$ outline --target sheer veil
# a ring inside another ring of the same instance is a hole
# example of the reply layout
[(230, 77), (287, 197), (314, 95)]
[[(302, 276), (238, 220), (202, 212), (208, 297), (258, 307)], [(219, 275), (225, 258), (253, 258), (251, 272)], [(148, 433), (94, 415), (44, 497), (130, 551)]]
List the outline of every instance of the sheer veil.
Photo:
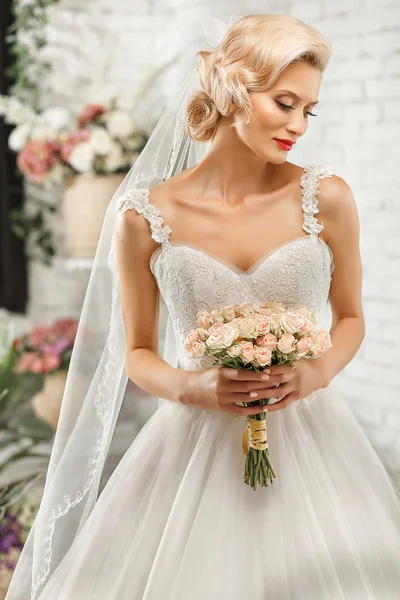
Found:
[[(85, 297), (65, 388), (59, 422), (54, 441), (41, 504), (17, 564), (7, 595), (6, 600), (27, 599), (30, 592), (31, 600), (37, 599), (86, 522), (98, 499), (100, 481), (117, 420), (127, 387), (128, 379), (125, 369), (125, 331), (120, 302), (120, 289), (113, 244), (118, 199), (138, 188), (151, 188), (184, 169), (198, 163), (208, 151), (210, 143), (195, 142), (188, 137), (185, 128), (185, 113), (187, 102), (195, 90), (200, 89), (196, 68), (192, 66), (179, 91), (167, 107), (144, 149), (111, 199), (106, 214)], [(169, 318), (160, 301), (159, 340), (160, 355), (173, 366), (177, 365), (176, 345)], [(221, 19), (211, 18), (203, 24), (207, 42), (214, 47), (221, 41), (230, 25), (240, 19), (236, 14)], [(146, 397), (148, 419), (165, 399)], [(144, 390), (136, 389), (128, 402), (143, 402)]]

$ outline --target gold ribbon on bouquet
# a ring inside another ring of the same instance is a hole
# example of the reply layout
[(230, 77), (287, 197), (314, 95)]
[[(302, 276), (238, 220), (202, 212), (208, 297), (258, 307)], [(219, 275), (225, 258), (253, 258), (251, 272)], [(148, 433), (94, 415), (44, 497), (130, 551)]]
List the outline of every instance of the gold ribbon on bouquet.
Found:
[(248, 416), (247, 419), (247, 426), (244, 433), (242, 441), (242, 446), (244, 454), (246, 455), (248, 454), (249, 446), (257, 450), (265, 450), (268, 448), (267, 431), (267, 424), (266, 419), (259, 420)]

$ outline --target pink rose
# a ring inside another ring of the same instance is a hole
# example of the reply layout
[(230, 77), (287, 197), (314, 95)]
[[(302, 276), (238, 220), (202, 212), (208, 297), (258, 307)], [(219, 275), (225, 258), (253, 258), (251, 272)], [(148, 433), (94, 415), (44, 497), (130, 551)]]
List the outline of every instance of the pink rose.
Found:
[(257, 338), (256, 342), (258, 346), (268, 348), (272, 351), (273, 350), (277, 347), (278, 341), (276, 337), (273, 333), (267, 333), (267, 334), (258, 338)]
[(244, 362), (248, 363), (254, 360), (255, 352), (255, 350), (252, 342), (248, 341), (242, 341), (240, 342), (241, 350), (241, 356)]
[(224, 318), (221, 313), (219, 309), (215, 309), (211, 311), (211, 315), (213, 318), (215, 323), (217, 322), (224, 323)]
[(277, 347), (283, 354), (290, 354), (295, 348), (295, 346), (296, 340), (292, 334), (288, 333), (284, 333), (280, 339), (279, 339)]
[(304, 318), (300, 315), (295, 312), (291, 311), (286, 311), (281, 317), (281, 323), (282, 327), (286, 333), (290, 333), (293, 334), (301, 330), (301, 328), (304, 324)]
[(106, 112), (106, 107), (102, 105), (96, 104), (87, 104), (83, 109), (80, 114), (78, 118), (78, 123), (80, 128), (82, 128), (99, 116)]
[(296, 349), (298, 353), (296, 359), (298, 359), (302, 358), (307, 355), (310, 351), (313, 344), (314, 343), (311, 337), (307, 336), (306, 336), (298, 341), (297, 340)]
[(202, 328), (209, 329), (210, 326), (214, 324), (214, 319), (211, 314), (207, 311), (203, 309), (200, 309), (197, 314), (197, 325)]
[(224, 324), (217, 323), (211, 326), (208, 330), (209, 336), (205, 343), (209, 349), (216, 350), (225, 349), (231, 346), (238, 336), (238, 332), (237, 328), (230, 323)]
[(311, 349), (311, 356), (314, 360), (315, 359), (321, 358), (325, 351), (324, 347), (318, 344), (314, 344)]
[(274, 302), (268, 302), (261, 305), (262, 310), (267, 312), (264, 314), (270, 314), (268, 315), (277, 314), (282, 314), (286, 312), (286, 308), (280, 303)]
[(258, 314), (255, 318), (257, 322), (257, 333), (259, 336), (268, 334), (270, 332), (271, 322), (271, 317), (267, 315), (263, 314)]
[(324, 348), (324, 352), (325, 351), (332, 347), (331, 337), (329, 332), (325, 330), (319, 329), (313, 338), (316, 343)]
[(54, 355), (47, 355), (43, 357), (42, 365), (44, 373), (48, 373), (55, 369), (60, 368), (58, 367), (62, 364), (58, 356)]
[(83, 130), (78, 130), (71, 133), (66, 136), (61, 143), (60, 152), (61, 157), (64, 162), (68, 163), (71, 155), (76, 145), (82, 142), (90, 140), (90, 132), (87, 130), (81, 129)]
[(50, 171), (54, 164), (58, 159), (58, 146), (56, 142), (48, 140), (30, 140), (18, 155), (17, 160), (18, 167), (27, 178), (33, 182), (38, 183), (42, 183), (47, 180)]
[(254, 358), (255, 360), (258, 364), (258, 366), (264, 367), (267, 365), (271, 364), (272, 354), (271, 350), (269, 348), (265, 347), (261, 347), (255, 346), (254, 349)]

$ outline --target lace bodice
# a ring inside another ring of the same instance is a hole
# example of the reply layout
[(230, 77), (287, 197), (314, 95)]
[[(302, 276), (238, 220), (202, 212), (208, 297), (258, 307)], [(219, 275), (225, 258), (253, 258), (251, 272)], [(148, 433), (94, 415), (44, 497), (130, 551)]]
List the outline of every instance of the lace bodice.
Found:
[(187, 369), (202, 368), (212, 363), (212, 357), (190, 358), (184, 347), (184, 340), (188, 331), (196, 326), (196, 313), (201, 308), (209, 310), (230, 304), (237, 304), (251, 300), (260, 304), (269, 301), (279, 301), (290, 307), (298, 305), (306, 306), (315, 312), (318, 323), (322, 319), (328, 300), (331, 278), (334, 267), (332, 250), (318, 235), (324, 227), (315, 216), (319, 211), (317, 198), (319, 178), (330, 177), (334, 174), (329, 165), (312, 165), (305, 168), (300, 180), (302, 191), (303, 227), (305, 234), (286, 243), (264, 256), (245, 271), (189, 243), (170, 241), (171, 227), (165, 225), (159, 209), (149, 202), (150, 191), (146, 188), (129, 189), (118, 201), (118, 208), (124, 210), (135, 209), (149, 221), (152, 238), (161, 244), (151, 256), (150, 267), (169, 313), (177, 344), (179, 365)]

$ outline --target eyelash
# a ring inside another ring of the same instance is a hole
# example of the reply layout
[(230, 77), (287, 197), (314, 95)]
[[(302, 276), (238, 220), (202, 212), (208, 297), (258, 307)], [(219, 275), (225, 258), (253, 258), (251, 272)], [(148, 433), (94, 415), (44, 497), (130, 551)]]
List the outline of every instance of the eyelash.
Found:
[[(285, 104), (277, 100), (276, 101), (284, 110), (293, 109), (293, 107)], [(313, 116), (317, 116), (317, 115), (308, 111), (304, 111), (308, 114), (307, 115)]]

